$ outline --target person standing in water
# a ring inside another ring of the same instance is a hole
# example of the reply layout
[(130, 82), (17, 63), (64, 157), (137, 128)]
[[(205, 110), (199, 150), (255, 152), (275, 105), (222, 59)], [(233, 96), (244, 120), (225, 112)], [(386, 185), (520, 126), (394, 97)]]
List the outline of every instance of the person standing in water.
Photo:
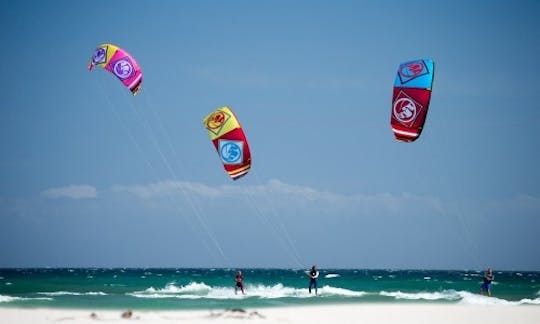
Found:
[(316, 265), (313, 265), (311, 269), (308, 274), (310, 278), (309, 288), (308, 288), (310, 295), (313, 287), (315, 290), (315, 295), (319, 294), (318, 293), (317, 288), (318, 290), (317, 284), (317, 280), (319, 275), (319, 271), (317, 269)]
[(483, 278), (483, 282), (480, 288), (480, 294), (483, 295), (484, 290), (487, 294), (487, 296), (491, 297), (491, 293), (490, 286), (494, 279), (492, 268), (488, 268)]
[(245, 295), (243, 280), (244, 279), (243, 275), (241, 271), (238, 271), (235, 277), (235, 283), (236, 281), (235, 288), (235, 293), (236, 295), (239, 288), (241, 290), (243, 295)]

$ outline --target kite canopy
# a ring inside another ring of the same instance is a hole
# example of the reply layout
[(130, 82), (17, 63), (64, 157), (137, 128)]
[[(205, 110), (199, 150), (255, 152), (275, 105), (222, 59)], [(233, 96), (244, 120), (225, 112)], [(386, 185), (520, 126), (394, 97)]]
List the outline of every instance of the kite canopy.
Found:
[(434, 69), (434, 64), (432, 60), (428, 59), (421, 59), (403, 63), (399, 66), (394, 83), (393, 94), (391, 117), (391, 126), (397, 141), (411, 142), (417, 139), (421, 134), (426, 118), (431, 97)]
[(246, 175), (251, 167), (251, 158), (249, 146), (245, 135), (238, 120), (233, 112), (229, 107), (223, 106), (214, 111), (204, 118), (203, 123), (207, 130), (210, 137), (227, 173), (234, 180)]
[(129, 88), (133, 95), (136, 95), (140, 88), (142, 83), (142, 71), (133, 57), (126, 51), (112, 44), (101, 44), (96, 49), (92, 57), (88, 68), (91, 70), (96, 66), (103, 68), (116, 76), (125, 86)]

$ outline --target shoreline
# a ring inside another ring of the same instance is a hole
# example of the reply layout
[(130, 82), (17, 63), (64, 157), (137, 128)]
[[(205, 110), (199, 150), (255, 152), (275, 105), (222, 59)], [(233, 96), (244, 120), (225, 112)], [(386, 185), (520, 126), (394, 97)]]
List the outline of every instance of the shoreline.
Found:
[(490, 323), (495, 324), (518, 323), (540, 323), (540, 307), (535, 305), (506, 305), (404, 304), (374, 303), (375, 304), (319, 305), (312, 305), (253, 308), (236, 308), (225, 310), (132, 310), (130, 314), (123, 310), (63, 309), (49, 308), (34, 308), (0, 307), (0, 322), (6, 323), (39, 324), (63, 322), (71, 323), (124, 322), (133, 320), (139, 323), (167, 323), (184, 322), (204, 324), (213, 323), (240, 323), (244, 322), (255, 323), (312, 323), (316, 322), (327, 323), (394, 323), (407, 324), (430, 323)]

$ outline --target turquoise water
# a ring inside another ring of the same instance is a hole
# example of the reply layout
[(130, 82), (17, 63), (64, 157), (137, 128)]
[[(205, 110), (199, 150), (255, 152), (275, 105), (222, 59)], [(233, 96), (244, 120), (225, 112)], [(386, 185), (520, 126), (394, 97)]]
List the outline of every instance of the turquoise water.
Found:
[(495, 281), (492, 287), (493, 297), (489, 298), (478, 294), (483, 273), (478, 271), (391, 270), (320, 269), (319, 296), (309, 294), (307, 288), (309, 279), (303, 270), (281, 269), (241, 269), (245, 275), (246, 295), (234, 295), (234, 275), (237, 269), (0, 269), (0, 307), (37, 307), (103, 309), (206, 309), (243, 308), (324, 304), (385, 302), (390, 303), (442, 303), (540, 305), (540, 272), (495, 272)]

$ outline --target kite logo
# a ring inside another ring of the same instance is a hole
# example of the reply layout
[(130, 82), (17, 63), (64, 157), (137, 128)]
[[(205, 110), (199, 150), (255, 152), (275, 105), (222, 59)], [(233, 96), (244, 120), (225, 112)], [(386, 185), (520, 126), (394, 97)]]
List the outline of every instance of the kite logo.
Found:
[(233, 164), (241, 164), (243, 159), (243, 148), (244, 144), (243, 141), (219, 140), (219, 154), (224, 164), (232, 165)]
[(421, 111), (423, 107), (418, 103), (401, 91), (394, 102), (393, 107), (393, 114), (394, 118), (398, 120), (403, 125), (410, 128)]
[(133, 65), (132, 64), (127, 57), (119, 60), (114, 63), (113, 67), (113, 71), (115, 75), (119, 78), (123, 80), (128, 78), (132, 76), (134, 71)]
[(97, 49), (96, 50), (92, 58), (93, 63), (96, 64), (101, 64), (106, 62), (107, 55), (106, 54), (107, 48), (105, 47), (101, 47)]
[(230, 115), (223, 111), (219, 110), (215, 112), (207, 119), (206, 124), (207, 129), (216, 135), (218, 134), (223, 126), (227, 121), (230, 117)]
[(414, 79), (424, 75), (429, 74), (429, 72), (425, 63), (422, 59), (417, 61), (415, 61), (402, 64), (399, 68), (398, 74), (400, 78), (402, 84), (406, 83)]

